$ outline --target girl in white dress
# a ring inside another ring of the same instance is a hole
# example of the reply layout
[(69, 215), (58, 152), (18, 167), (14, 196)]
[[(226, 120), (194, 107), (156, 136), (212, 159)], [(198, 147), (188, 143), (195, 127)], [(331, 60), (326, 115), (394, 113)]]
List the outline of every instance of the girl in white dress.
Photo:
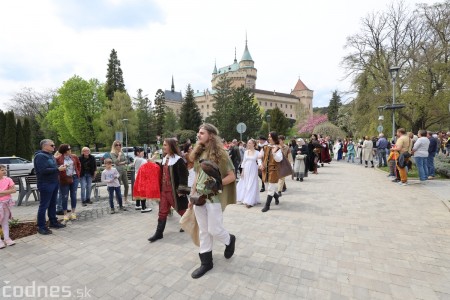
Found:
[(236, 188), (237, 190), (237, 201), (245, 204), (247, 208), (254, 206), (260, 202), (260, 195), (258, 183), (258, 167), (261, 163), (261, 161), (258, 157), (259, 155), (259, 151), (255, 150), (256, 143), (254, 139), (250, 139), (247, 143), (247, 149), (244, 154), (244, 157), (241, 164), (242, 169), (241, 176)]

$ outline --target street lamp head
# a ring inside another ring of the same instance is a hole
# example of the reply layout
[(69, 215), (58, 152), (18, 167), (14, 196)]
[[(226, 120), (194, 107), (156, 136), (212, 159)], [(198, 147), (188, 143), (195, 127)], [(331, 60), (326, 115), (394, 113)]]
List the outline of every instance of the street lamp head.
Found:
[(266, 117), (267, 121), (270, 122), (271, 118), (270, 114), (269, 113)]
[(122, 119), (122, 122), (127, 123), (128, 121), (128, 119)]
[(400, 69), (400, 67), (396, 66), (392, 66), (394, 67), (390, 67), (389, 70), (391, 76), (393, 80), (395, 80), (397, 76), (398, 72)]

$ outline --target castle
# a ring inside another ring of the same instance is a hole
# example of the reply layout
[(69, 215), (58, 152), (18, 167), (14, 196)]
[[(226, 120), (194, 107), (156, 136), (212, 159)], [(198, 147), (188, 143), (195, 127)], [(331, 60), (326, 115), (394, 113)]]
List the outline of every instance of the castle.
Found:
[(278, 107), (285, 115), (288, 118), (296, 120), (301, 116), (312, 116), (313, 112), (313, 90), (308, 89), (304, 83), (299, 78), (294, 88), (290, 93), (282, 93), (274, 91), (264, 90), (256, 88), (257, 70), (254, 66), (254, 62), (248, 49), (247, 39), (244, 52), (240, 61), (238, 62), (235, 55), (234, 62), (227, 66), (217, 69), (215, 63), (212, 75), (212, 90), (207, 89), (201, 92), (197, 91), (194, 95), (197, 104), (204, 119), (212, 114), (214, 110), (213, 106), (214, 102), (215, 87), (219, 81), (221, 77), (226, 76), (232, 79), (232, 87), (238, 87), (242, 85), (252, 90), (259, 105), (264, 111)]

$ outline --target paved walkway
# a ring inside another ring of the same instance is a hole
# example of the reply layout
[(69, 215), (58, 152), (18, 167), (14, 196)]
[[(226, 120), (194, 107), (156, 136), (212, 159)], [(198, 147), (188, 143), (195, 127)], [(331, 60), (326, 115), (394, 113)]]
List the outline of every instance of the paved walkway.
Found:
[[(248, 209), (241, 205), (228, 206), (224, 214), (224, 226), (237, 236), (235, 255), (228, 261), (223, 256), (224, 246), (216, 243), (213, 250), (214, 268), (200, 279), (193, 280), (189, 275), (199, 264), (196, 248), (186, 233), (179, 233), (178, 215), (169, 218), (163, 240), (150, 244), (146, 238), (156, 230), (157, 210), (147, 214), (134, 211), (81, 219), (49, 236), (36, 235), (19, 240), (16, 246), (0, 250), (0, 292), (43, 286), (59, 288), (60, 297), (64, 285), (75, 299), (77, 294), (88, 291), (91, 299), (450, 299), (450, 212), (443, 202), (450, 200), (450, 182), (431, 182), (426, 186), (415, 184), (404, 187), (387, 181), (386, 173), (345, 163), (334, 163), (319, 169), (319, 175), (310, 175), (303, 183), (287, 180), (288, 190), (283, 196), (279, 206), (273, 206), (268, 213), (260, 213), (261, 206)], [(15, 207), (15, 215), (19, 215), (22, 208), (30, 211), (31, 207)]]

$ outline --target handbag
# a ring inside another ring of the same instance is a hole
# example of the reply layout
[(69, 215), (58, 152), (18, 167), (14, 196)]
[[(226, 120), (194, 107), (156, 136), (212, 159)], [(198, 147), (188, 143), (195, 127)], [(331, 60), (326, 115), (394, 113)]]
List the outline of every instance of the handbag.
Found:
[(182, 229), (186, 232), (190, 234), (193, 242), (196, 246), (200, 246), (199, 235), (199, 229), (197, 221), (193, 209), (188, 208), (183, 215), (179, 221)]
[(291, 176), (293, 175), (293, 171), (292, 167), (290, 163), (284, 154), (283, 153), (283, 157), (282, 161), (278, 162), (278, 172), (279, 178), (282, 178), (287, 176)]
[(59, 179), (61, 185), (69, 185), (73, 183), (73, 177), (71, 176), (64, 175), (60, 175), (60, 181)]

